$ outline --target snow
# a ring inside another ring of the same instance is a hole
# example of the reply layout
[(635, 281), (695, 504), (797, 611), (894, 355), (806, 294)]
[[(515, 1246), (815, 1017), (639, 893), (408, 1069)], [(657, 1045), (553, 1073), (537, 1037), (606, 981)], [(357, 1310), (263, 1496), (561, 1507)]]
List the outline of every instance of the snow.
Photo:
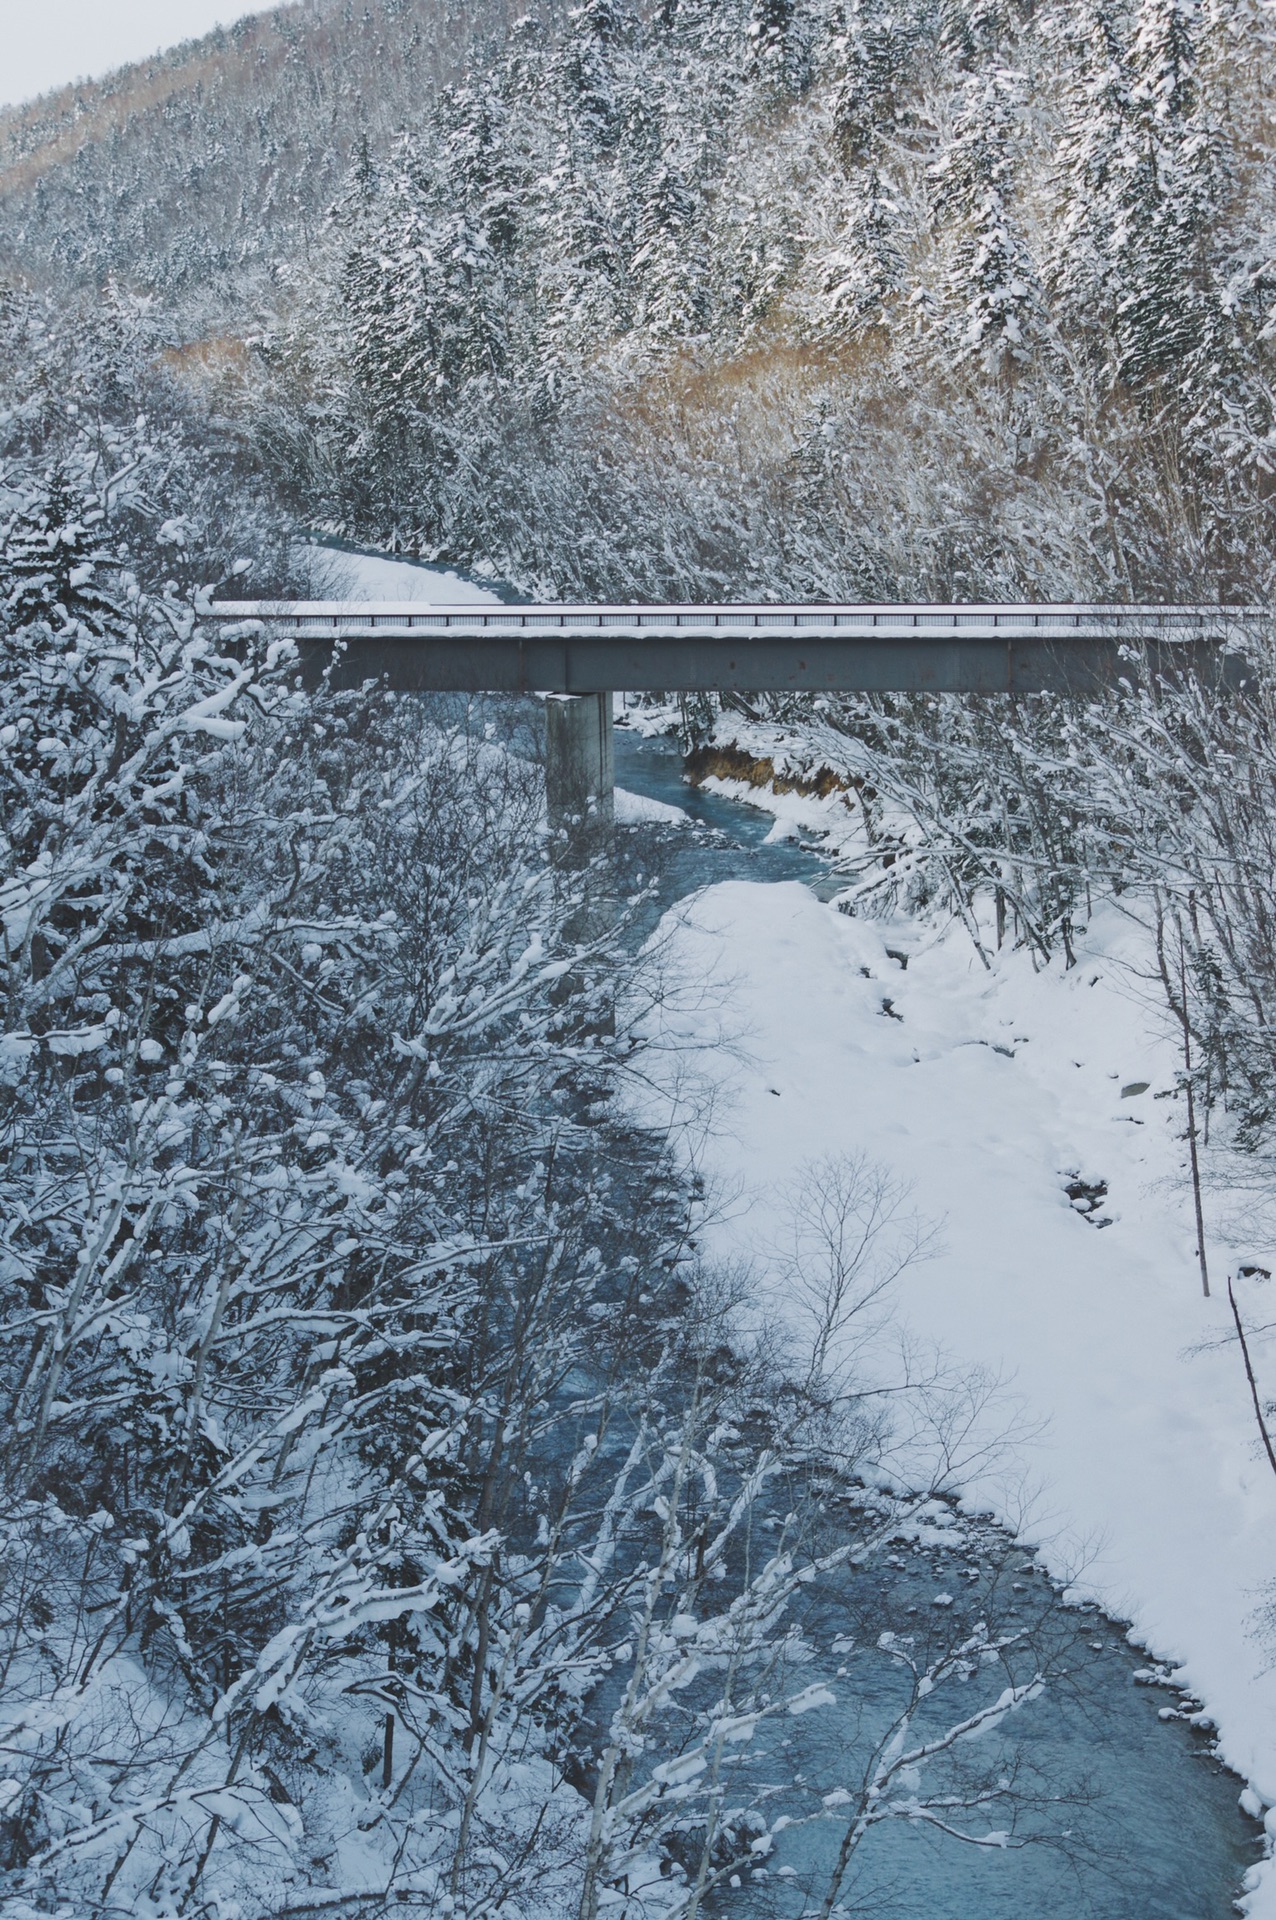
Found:
[(793, 840), (823, 843), (820, 850), (831, 857), (862, 842), (862, 828), (859, 813), (840, 796), (824, 798), (812, 795), (766, 791), (764, 798), (757, 787), (744, 780), (711, 775), (700, 781), (704, 790), (755, 808), (762, 804), (775, 822), (767, 838), (774, 842)]
[[(967, 1503), (994, 1511), (1071, 1591), (1132, 1622), (1132, 1636), (1169, 1664), (1218, 1726), (1221, 1754), (1268, 1806), (1276, 1801), (1276, 1675), (1254, 1615), (1276, 1578), (1276, 1479), (1261, 1456), (1226, 1304), (1227, 1247), (1214, 1220), (1215, 1298), (1201, 1297), (1172, 1047), (1157, 1018), (1139, 931), (1113, 911), (1096, 917), (1077, 967), (1034, 972), (1026, 954), (1006, 953), (986, 972), (962, 929), (853, 918), (817, 901), (802, 885), (730, 882), (707, 890), (665, 923), (677, 971), (695, 987), (682, 1011), (666, 1006), (668, 1035), (694, 1044), (715, 1092), (711, 1123), (687, 1148), (726, 1204), (709, 1237), (714, 1251), (751, 1259), (766, 1309), (792, 1324), (801, 1308), (780, 1284), (766, 1249), (779, 1243), (784, 1204), (805, 1167), (830, 1154), (866, 1153), (914, 1186), (914, 1202), (942, 1227), (942, 1252), (903, 1277), (901, 1315), (916, 1339), (938, 1343), (961, 1368), (992, 1367), (1005, 1377), (1005, 1445), (983, 1457), (976, 1442), (959, 1480)], [(1102, 1230), (1081, 1216), (1064, 1193), (1070, 1175), (1108, 1182)], [(1276, 1874), (1270, 1864), (1253, 1872), (1247, 1911), (1257, 1920), (1276, 1916)], [(721, 983), (716, 998), (700, 988), (706, 974)]]
[(333, 597), (443, 605), (501, 604), (500, 595), (453, 572), (387, 556), (325, 549), (325, 559), (339, 578), (340, 592)]
[(685, 810), (674, 805), (616, 787), (614, 794), (616, 822), (623, 825), (681, 825), (688, 823), (689, 817)]

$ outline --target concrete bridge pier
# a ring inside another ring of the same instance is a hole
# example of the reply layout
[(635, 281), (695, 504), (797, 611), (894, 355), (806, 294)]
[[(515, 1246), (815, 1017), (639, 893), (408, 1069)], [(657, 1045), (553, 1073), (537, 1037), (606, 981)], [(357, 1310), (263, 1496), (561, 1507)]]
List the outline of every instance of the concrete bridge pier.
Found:
[(550, 695), (546, 697), (546, 803), (551, 832), (567, 834), (569, 846), (578, 842), (585, 859), (606, 850), (614, 824), (614, 762), (613, 697), (610, 691), (578, 695)]
[[(580, 695), (549, 695), (546, 699), (546, 799), (552, 854), (563, 895), (572, 903), (563, 923), (567, 940), (585, 947), (608, 936), (617, 919), (614, 859), (614, 742), (611, 692)], [(594, 1009), (584, 1024), (584, 1032), (600, 1035), (614, 1033), (614, 1011), (608, 986), (596, 980)], [(588, 985), (588, 969), (563, 980), (564, 999)]]

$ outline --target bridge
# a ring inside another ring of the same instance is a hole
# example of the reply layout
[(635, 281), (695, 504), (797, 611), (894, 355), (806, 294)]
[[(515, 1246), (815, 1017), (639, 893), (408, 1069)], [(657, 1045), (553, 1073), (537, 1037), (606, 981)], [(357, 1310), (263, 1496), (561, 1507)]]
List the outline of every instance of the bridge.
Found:
[(370, 602), (219, 601), (205, 611), (218, 622), (257, 623), (296, 642), (305, 680), (350, 689), (376, 678), (396, 691), (539, 693), (571, 697), (547, 701), (547, 789), (551, 818), (561, 820), (586, 811), (610, 818), (613, 781), (611, 691), (685, 693), (806, 692), (1024, 694), (1045, 692), (1081, 696), (1150, 674), (1193, 675), (1223, 688), (1244, 675), (1244, 639), (1270, 617), (1263, 608), (1177, 605), (1013, 604), (981, 605), (441, 605)]

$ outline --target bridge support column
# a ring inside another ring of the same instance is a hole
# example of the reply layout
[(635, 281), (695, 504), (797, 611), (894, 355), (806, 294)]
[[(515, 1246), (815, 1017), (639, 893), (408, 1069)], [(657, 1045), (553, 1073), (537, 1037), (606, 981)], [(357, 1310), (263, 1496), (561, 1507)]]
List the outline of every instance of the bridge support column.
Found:
[[(567, 910), (563, 931), (568, 941), (586, 947), (607, 938), (617, 918), (614, 864), (614, 745), (611, 692), (576, 696), (549, 695), (546, 699), (546, 799), (552, 849)], [(614, 1032), (614, 1012), (608, 984), (594, 982), (595, 1004), (582, 1029), (597, 1036)], [(564, 998), (589, 988), (591, 968), (568, 976), (563, 983)]]
[(611, 692), (580, 695), (551, 695), (546, 698), (546, 803), (551, 831), (566, 832), (571, 842), (579, 841), (586, 858), (595, 850), (602, 852), (614, 826), (614, 742)]

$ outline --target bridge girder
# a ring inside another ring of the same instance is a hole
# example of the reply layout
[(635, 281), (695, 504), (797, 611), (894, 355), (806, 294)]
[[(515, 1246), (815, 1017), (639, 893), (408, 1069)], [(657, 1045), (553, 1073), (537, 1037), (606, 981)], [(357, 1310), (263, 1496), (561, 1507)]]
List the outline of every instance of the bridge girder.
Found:
[(349, 689), (377, 677), (398, 691), (596, 693), (604, 690), (694, 692), (1034, 693), (1089, 694), (1148, 672), (1191, 673), (1222, 685), (1244, 676), (1243, 636), (1267, 616), (1263, 609), (1173, 606), (650, 606), (434, 607), (392, 603), (220, 602), (208, 609), (220, 621), (259, 622), (296, 641), (306, 678)]

